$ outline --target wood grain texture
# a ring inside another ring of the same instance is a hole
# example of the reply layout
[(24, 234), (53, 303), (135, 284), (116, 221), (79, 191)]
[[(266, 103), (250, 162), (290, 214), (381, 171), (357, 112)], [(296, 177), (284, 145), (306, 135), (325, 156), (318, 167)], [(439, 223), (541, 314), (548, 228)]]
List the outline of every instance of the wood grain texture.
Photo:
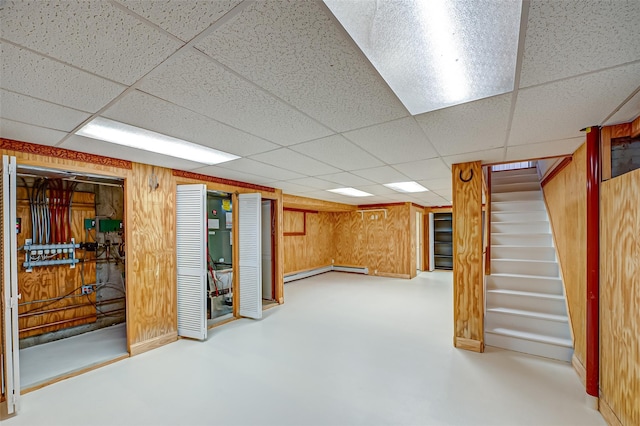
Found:
[(454, 346), (458, 348), (476, 352), (484, 352), (484, 343), (480, 341), (475, 340), (456, 337), (455, 340)]
[(411, 253), (411, 234), (416, 232), (410, 229), (410, 203), (385, 207), (387, 215), (377, 207), (375, 211), (368, 211), (345, 213), (334, 213), (335, 221), (335, 264), (364, 267), (369, 268), (369, 275), (384, 274), (392, 274), (411, 277), (411, 257), (415, 257), (415, 253)]
[(572, 332), (574, 340), (574, 355), (582, 365), (586, 365), (586, 275), (587, 271), (586, 256), (586, 145), (582, 144), (576, 151), (571, 162), (544, 185), (543, 192), (553, 232), (553, 236), (559, 263), (561, 268)]
[(640, 136), (640, 116), (633, 120), (631, 127), (631, 132), (630, 136), (633, 137), (635, 137)]
[(102, 156), (49, 146), (0, 138), (0, 149), (11, 150), (41, 156), (51, 157), (68, 160), (75, 162), (89, 163), (127, 169), (131, 169), (133, 165), (131, 161)]
[(638, 309), (640, 305), (640, 209), (640, 170), (635, 170), (604, 182), (601, 187), (600, 252), (600, 389), (601, 397), (620, 421), (622, 425), (640, 425), (640, 317)]
[[(176, 246), (176, 185), (170, 169), (156, 167), (134, 163), (131, 178), (127, 180), (125, 188), (127, 259), (126, 271), (127, 281), (127, 329), (130, 350), (145, 342), (177, 332)], [(148, 184), (148, 179), (153, 173), (158, 177), (159, 187), (152, 191)]]
[[(284, 273), (286, 274), (320, 267), (330, 265), (333, 258), (334, 246), (334, 237), (335, 227), (333, 214), (328, 212), (321, 212), (313, 214), (306, 214), (306, 235), (292, 236), (285, 236), (284, 241)], [(305, 214), (301, 212), (291, 211), (285, 211), (283, 217), (285, 225), (285, 231), (292, 229), (298, 229), (301, 225), (294, 221), (299, 221)]]
[[(19, 310), (19, 322), (20, 338), (38, 335), (74, 326), (95, 322), (97, 318), (97, 312), (95, 306), (95, 293), (83, 296), (81, 293), (83, 265), (79, 264), (73, 269), (69, 265), (38, 267), (34, 267), (32, 272), (27, 272), (22, 265), (25, 259), (25, 252), (21, 250), (18, 254), (18, 281), (19, 291), (22, 295)], [(84, 218), (96, 218), (95, 194), (77, 192), (73, 194), (71, 232), (76, 242), (84, 241)], [(18, 236), (18, 247), (23, 246), (26, 238), (31, 238), (32, 226), (27, 192), (24, 187), (18, 187), (17, 192), (17, 202), (16, 213), (22, 224), (22, 231)], [(96, 263), (87, 261), (84, 265), (84, 279), (86, 284), (96, 284)], [(95, 260), (95, 253), (87, 253), (87, 260)], [(76, 256), (82, 257), (84, 252), (76, 249)], [(70, 296), (55, 302), (55, 299), (66, 295)]]
[(328, 212), (355, 211), (357, 206), (339, 203), (292, 195), (288, 194), (283, 194), (283, 202), (285, 208), (293, 208), (305, 210), (324, 211)]
[(306, 228), (307, 216), (306, 212), (300, 211), (284, 210), (284, 236), (304, 236), (306, 232)]
[[(453, 227), (454, 315), (454, 344), (471, 340), (479, 342), (478, 347), (484, 348), (484, 272), (482, 250), (482, 174), (481, 161), (466, 163), (454, 164), (452, 168), (453, 198), (453, 213), (452, 217)], [(460, 174), (464, 179), (469, 181), (465, 182), (460, 179)]]

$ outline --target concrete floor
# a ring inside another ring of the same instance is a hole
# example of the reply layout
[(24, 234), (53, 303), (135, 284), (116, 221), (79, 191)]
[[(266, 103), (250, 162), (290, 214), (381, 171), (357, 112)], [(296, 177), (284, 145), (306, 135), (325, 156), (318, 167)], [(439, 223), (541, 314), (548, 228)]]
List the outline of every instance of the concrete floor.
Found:
[(332, 272), (285, 285), (285, 305), (265, 311), (262, 321), (240, 320), (211, 330), (207, 342), (184, 340), (24, 395), (21, 414), (2, 425), (243, 425), (375, 425), (390, 424), (425, 425), (606, 425), (599, 413), (586, 407), (584, 390), (569, 364), (491, 348), (484, 355), (452, 348), (452, 274), (448, 272), (423, 273), (411, 281)]

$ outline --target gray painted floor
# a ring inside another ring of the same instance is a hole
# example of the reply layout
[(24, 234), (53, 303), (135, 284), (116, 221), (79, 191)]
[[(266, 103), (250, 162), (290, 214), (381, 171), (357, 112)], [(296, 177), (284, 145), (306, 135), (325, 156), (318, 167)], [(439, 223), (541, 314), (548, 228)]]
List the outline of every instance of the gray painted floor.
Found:
[(452, 348), (452, 274), (448, 272), (427, 272), (410, 281), (332, 272), (285, 285), (285, 305), (265, 311), (262, 321), (240, 320), (211, 330), (207, 342), (184, 340), (24, 395), (21, 414), (2, 425), (32, 425), (376, 425), (389, 424), (422, 425), (606, 425), (599, 413), (588, 408), (579, 379), (569, 364), (492, 348), (482, 355)]
[(126, 324), (120, 324), (99, 330), (68, 338), (20, 350), (20, 361), (21, 383), (23, 389), (31, 387), (66, 374), (117, 358), (127, 354), (126, 337)]

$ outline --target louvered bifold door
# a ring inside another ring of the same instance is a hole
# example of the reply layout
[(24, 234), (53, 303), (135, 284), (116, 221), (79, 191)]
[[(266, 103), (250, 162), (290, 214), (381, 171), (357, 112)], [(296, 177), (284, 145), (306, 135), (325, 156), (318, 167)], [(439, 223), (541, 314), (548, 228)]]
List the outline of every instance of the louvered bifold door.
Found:
[(241, 316), (256, 319), (262, 318), (262, 280), (261, 265), (262, 261), (261, 250), (261, 197), (259, 193), (251, 193), (249, 194), (239, 194), (238, 199), (238, 206), (239, 222), (238, 226), (239, 238), (239, 281), (240, 301), (239, 312)]
[(2, 371), (3, 375), (2, 379), (3, 391), (7, 401), (8, 414), (12, 414), (18, 411), (20, 390), (19, 357), (18, 304), (19, 297), (17, 279), (17, 246), (16, 223), (16, 157), (3, 156), (1, 175), (2, 198), (0, 204), (2, 211), (2, 287), (3, 327), (2, 332), (3, 342)]
[(184, 337), (202, 340), (207, 338), (206, 307), (206, 216), (206, 185), (178, 185), (177, 192), (176, 242), (177, 246), (177, 285), (178, 335)]

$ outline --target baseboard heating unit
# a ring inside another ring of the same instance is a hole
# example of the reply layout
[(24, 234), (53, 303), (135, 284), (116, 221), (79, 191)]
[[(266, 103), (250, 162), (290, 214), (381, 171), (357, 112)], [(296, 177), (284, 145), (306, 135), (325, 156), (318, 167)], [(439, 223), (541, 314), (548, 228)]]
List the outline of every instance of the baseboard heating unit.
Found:
[(368, 275), (368, 268), (364, 267), (341, 266), (335, 265), (330, 265), (322, 267), (296, 273), (285, 275), (284, 279), (284, 283), (306, 278), (324, 273), (333, 271), (340, 272), (356, 273)]

